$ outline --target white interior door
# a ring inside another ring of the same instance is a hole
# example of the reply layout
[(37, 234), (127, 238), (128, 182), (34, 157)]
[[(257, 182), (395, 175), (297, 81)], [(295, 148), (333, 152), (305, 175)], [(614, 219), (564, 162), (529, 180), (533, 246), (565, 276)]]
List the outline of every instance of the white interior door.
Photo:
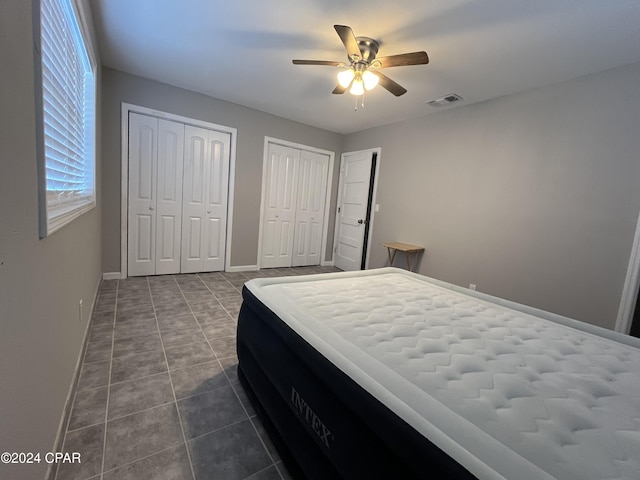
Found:
[(160, 119), (158, 124), (157, 183), (155, 255), (155, 274), (171, 274), (180, 272), (180, 259), (182, 219), (182, 196), (184, 141), (184, 124)]
[(296, 212), (298, 176), (299, 150), (276, 144), (269, 144), (266, 169), (266, 194), (263, 205), (263, 221), (261, 255), (261, 266), (266, 268), (291, 266)]
[(321, 263), (321, 249), (323, 232), (325, 205), (327, 190), (329, 155), (301, 150), (298, 171), (298, 189), (296, 207), (295, 225), (293, 251), (291, 266), (317, 265)]
[(339, 199), (337, 219), (337, 237), (334, 261), (335, 266), (346, 271), (360, 270), (364, 246), (365, 228), (372, 168), (372, 151), (363, 151), (344, 154), (342, 158)]
[(156, 211), (157, 153), (158, 119), (152, 117), (131, 113), (129, 119), (129, 177), (128, 200), (128, 241), (127, 262), (128, 274), (134, 276), (155, 274), (156, 242)]
[(230, 151), (230, 134), (192, 126), (185, 126), (185, 149), (184, 162), (181, 272), (186, 273), (223, 270), (224, 266), (227, 213), (227, 205)]

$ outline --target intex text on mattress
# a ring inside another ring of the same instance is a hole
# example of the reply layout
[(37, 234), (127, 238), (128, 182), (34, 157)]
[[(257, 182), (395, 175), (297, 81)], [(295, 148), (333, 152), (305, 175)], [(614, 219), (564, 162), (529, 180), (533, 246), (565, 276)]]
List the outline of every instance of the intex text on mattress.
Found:
[[(479, 479), (640, 479), (640, 343), (630, 337), (393, 268), (375, 270), (294, 277), (254, 279), (245, 288), (299, 336), (376, 399)], [(303, 410), (302, 416), (311, 417), (316, 434), (328, 441), (328, 429), (293, 389), (291, 404)]]

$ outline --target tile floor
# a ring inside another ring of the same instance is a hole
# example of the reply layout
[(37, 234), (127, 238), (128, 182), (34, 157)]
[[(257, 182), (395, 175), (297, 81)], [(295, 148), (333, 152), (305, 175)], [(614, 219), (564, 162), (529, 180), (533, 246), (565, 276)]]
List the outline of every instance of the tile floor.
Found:
[(289, 269), (273, 269), (242, 273), (212, 273), (129, 278), (103, 282), (92, 318), (87, 346), (63, 445), (64, 452), (80, 452), (82, 463), (61, 465), (55, 480), (181, 480), (185, 479), (248, 480), (288, 480), (288, 475), (237, 379), (235, 341), (236, 323), (241, 301), (240, 292), (245, 281), (253, 277), (316, 273), (337, 270), (332, 267), (301, 267)]

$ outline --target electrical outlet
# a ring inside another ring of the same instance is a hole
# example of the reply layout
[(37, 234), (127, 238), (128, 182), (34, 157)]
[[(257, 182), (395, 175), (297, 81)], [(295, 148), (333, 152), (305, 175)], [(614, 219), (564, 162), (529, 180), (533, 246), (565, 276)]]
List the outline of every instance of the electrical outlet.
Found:
[(471, 283), (470, 285), (469, 283), (469, 289), (475, 291), (476, 291), (476, 284)]

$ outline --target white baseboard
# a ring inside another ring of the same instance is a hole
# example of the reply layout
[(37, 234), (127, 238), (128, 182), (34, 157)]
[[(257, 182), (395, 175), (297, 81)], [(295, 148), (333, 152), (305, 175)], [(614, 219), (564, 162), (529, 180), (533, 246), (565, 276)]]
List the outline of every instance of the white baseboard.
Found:
[(334, 266), (334, 264), (333, 260), (328, 260), (330, 261), (323, 261), (321, 264), (321, 266)]
[[(85, 326), (79, 353), (77, 358), (71, 383), (69, 387), (63, 409), (54, 441), (52, 452), (61, 452), (71, 413), (71, 409), (80, 375), (80, 373), (86, 351), (93, 314), (98, 298), (100, 287), (100, 281), (98, 277), (89, 313), (87, 322)], [(57, 477), (57, 473), (59, 465), (54, 462), (48, 465), (45, 475), (45, 480), (53, 480)]]
[(118, 280), (123, 278), (120, 272), (107, 272), (103, 273), (102, 278), (104, 280)]
[(257, 265), (247, 265), (243, 266), (230, 266), (227, 272), (233, 273), (238, 272), (258, 271), (259, 269)]

